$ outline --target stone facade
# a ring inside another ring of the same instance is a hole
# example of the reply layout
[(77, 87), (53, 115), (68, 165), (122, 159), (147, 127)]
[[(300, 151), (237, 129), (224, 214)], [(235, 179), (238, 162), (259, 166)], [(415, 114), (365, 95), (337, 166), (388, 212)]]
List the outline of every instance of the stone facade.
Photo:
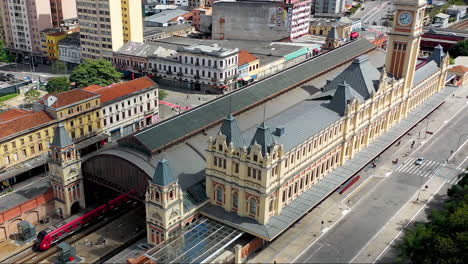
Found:
[[(443, 88), (447, 72), (448, 56), (441, 54), (436, 62), (439, 68), (433, 75), (414, 83), (416, 57), (419, 52), (419, 45), (421, 30), (418, 26), (422, 23), (422, 15), (410, 25), (409, 34), (390, 34), (390, 42), (400, 41), (398, 45), (391, 45), (387, 55), (386, 71), (382, 69), (378, 87), (375, 92), (371, 92), (366, 98), (357, 95), (346, 100), (343, 108), (332, 108), (340, 113), (341, 118), (318, 133), (312, 135), (302, 143), (288, 150), (274, 140), (269, 127), (264, 123), (258, 126), (253, 138), (243, 139), (235, 119), (231, 116), (226, 118), (218, 135), (210, 140), (206, 152), (206, 194), (211, 204), (219, 206), (242, 217), (249, 217), (261, 224), (266, 224), (272, 216), (280, 214), (282, 209), (293, 201), (309, 188), (325, 177), (333, 170), (352, 158), (358, 152), (370, 144), (378, 136), (384, 133), (391, 127), (397, 124), (418, 105)], [(341, 98), (340, 94), (354, 94), (347, 83), (338, 85), (333, 100)], [(423, 10), (424, 4), (418, 2), (411, 8), (416, 12)], [(409, 7), (396, 2), (397, 13)], [(394, 59), (397, 53), (404, 58), (401, 62)], [(354, 63), (365, 63), (365, 58), (358, 58)], [(401, 46), (410, 43), (406, 46), (403, 53)], [(399, 31), (397, 26), (394, 30)]]

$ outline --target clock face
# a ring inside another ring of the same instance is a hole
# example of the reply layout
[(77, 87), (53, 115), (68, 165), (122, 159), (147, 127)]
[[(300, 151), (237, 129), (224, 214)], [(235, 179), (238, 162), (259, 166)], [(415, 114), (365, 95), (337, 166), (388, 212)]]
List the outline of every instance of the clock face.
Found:
[(407, 12), (403, 12), (399, 14), (398, 21), (400, 25), (409, 25), (412, 21), (412, 17), (411, 13)]

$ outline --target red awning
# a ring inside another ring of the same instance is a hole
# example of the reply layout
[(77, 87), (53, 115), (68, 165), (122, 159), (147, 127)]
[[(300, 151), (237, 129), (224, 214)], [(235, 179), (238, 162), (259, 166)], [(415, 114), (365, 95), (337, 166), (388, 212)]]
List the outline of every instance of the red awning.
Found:
[(358, 37), (359, 35), (359, 33), (355, 32), (353, 32), (349, 35), (352, 37)]

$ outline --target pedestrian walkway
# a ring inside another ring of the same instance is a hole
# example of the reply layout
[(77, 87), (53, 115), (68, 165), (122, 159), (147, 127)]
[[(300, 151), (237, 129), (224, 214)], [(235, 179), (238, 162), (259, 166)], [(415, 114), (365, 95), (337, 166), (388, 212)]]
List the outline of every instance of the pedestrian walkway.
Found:
[(444, 163), (436, 161), (428, 160), (424, 160), (422, 164), (418, 165), (414, 162), (418, 159), (414, 157), (410, 157), (405, 163), (398, 167), (395, 171), (404, 173), (417, 175), (423, 177), (429, 177), (434, 174), (435, 171), (444, 165)]
[[(415, 162), (417, 158), (411, 156), (405, 163), (398, 167), (395, 171), (403, 173), (416, 175), (425, 178), (430, 177), (442, 167), (446, 165), (446, 163), (437, 161), (428, 160), (424, 160), (421, 165), (416, 165)], [(464, 171), (462, 168), (452, 168), (452, 172), (448, 175), (439, 175), (447, 180), (449, 184), (454, 184), (457, 179), (456, 175)]]

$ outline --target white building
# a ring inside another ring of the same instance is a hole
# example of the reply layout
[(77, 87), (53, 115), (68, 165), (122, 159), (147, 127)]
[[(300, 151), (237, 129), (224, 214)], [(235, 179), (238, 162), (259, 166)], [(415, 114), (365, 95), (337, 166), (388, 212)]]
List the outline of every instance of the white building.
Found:
[(155, 75), (163, 78), (188, 82), (195, 90), (208, 90), (214, 92), (223, 92), (228, 91), (234, 87), (236, 76), (237, 76), (238, 56), (238, 48), (231, 49), (219, 47), (216, 43), (211, 46), (205, 45), (194, 45), (186, 47), (179, 47), (175, 55), (164, 57), (149, 57), (149, 71)]
[(115, 140), (121, 137), (132, 133), (138, 130), (156, 123), (158, 120), (159, 107), (158, 88), (157, 84), (148, 77), (143, 77), (127, 82), (119, 83), (104, 87), (92, 85), (83, 89), (100, 95), (102, 123), (103, 132), (111, 136), (111, 140)]
[(59, 56), (59, 60), (65, 62), (70, 66), (68, 67), (74, 67), (81, 63), (81, 52), (79, 34), (77, 31), (77, 33), (73, 33), (69, 35), (64, 39), (59, 41), (58, 44)]
[(315, 3), (315, 15), (318, 16), (332, 16), (341, 17), (341, 13), (342, 13), (345, 7), (346, 0), (316, 0)]

